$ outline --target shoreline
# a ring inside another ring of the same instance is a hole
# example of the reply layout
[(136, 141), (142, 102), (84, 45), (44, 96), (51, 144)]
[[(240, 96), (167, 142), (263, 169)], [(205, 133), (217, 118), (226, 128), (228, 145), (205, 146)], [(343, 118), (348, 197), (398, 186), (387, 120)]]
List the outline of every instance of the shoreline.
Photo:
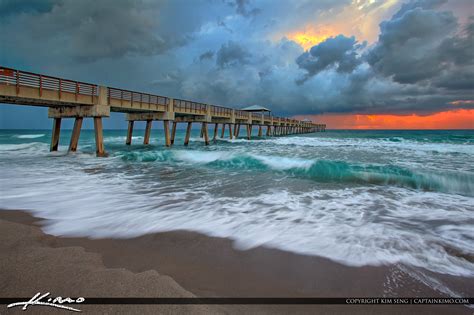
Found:
[[(151, 296), (245, 297), (444, 297), (447, 296), (405, 273), (395, 266), (377, 266), (349, 267), (321, 257), (301, 255), (265, 247), (259, 247), (244, 251), (235, 249), (230, 239), (211, 237), (193, 232), (179, 231), (156, 233), (130, 239), (98, 239), (59, 237), (44, 234), (41, 230), (41, 219), (33, 217), (26, 211), (0, 210), (0, 230), (2, 234), (1, 257), (7, 257), (24, 252), (27, 258), (19, 264), (8, 258), (1, 258), (2, 269), (10, 272), (2, 272), (0, 296), (28, 296), (47, 279), (49, 287), (43, 289), (62, 295), (106, 296), (126, 296), (149, 296), (150, 292), (162, 292)], [(138, 306), (145, 312), (165, 308), (170, 311), (215, 313), (251, 312), (268, 313), (297, 311), (302, 313), (321, 312), (379, 313), (382, 307), (384, 312), (444, 313), (453, 311), (469, 314), (473, 311), (465, 306), (322, 306), (280, 306), (270, 305), (248, 306)], [(473, 295), (474, 287), (470, 278), (437, 275), (438, 279), (464, 294)], [(108, 284), (120, 283), (119, 288), (88, 284), (84, 280), (89, 277), (92, 269), (94, 274), (108, 275)], [(53, 273), (55, 277), (46, 278), (33, 268), (39, 261), (47, 264), (41, 267)], [(76, 291), (63, 292), (65, 283), (71, 280), (77, 284)], [(82, 306), (96, 312), (98, 307), (122, 309), (122, 306)], [(69, 278), (64, 268), (76, 275), (73, 279)], [(63, 251), (69, 255), (58, 255)]]

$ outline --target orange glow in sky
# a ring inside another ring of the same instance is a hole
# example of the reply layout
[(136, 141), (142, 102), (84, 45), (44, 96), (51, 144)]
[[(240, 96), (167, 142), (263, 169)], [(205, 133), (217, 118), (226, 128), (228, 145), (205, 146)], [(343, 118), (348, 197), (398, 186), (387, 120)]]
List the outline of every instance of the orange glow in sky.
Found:
[(377, 38), (379, 33), (379, 23), (391, 17), (398, 9), (404, 1), (398, 0), (386, 0), (382, 1), (368, 0), (353, 0), (350, 4), (339, 10), (331, 11), (330, 14), (318, 12), (314, 12), (314, 20), (303, 25), (297, 25), (290, 31), (286, 30), (283, 32), (279, 31), (272, 36), (274, 40), (278, 40), (284, 37), (294, 41), (306, 50), (322, 42), (330, 37), (334, 37), (340, 34), (347, 36), (354, 36), (360, 42), (367, 40), (369, 44), (374, 42)]
[(406, 115), (378, 114), (371, 115), (363, 114), (329, 114), (317, 115), (297, 116), (298, 119), (308, 118), (317, 123), (325, 123), (328, 129), (474, 129), (474, 109), (459, 109), (440, 112), (425, 116), (416, 114)]
[(301, 46), (306, 50), (310, 49), (313, 46), (318, 44), (322, 42), (328, 38), (333, 36), (337, 36), (338, 32), (332, 30), (328, 28), (314, 29), (316, 28), (308, 28), (304, 30), (288, 34), (288, 39), (293, 40)]

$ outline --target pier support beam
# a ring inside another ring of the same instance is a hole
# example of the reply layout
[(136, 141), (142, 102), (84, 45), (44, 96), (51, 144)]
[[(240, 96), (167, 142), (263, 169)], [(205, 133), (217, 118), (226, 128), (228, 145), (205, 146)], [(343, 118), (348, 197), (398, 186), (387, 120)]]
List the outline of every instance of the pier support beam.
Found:
[(209, 141), (208, 128), (207, 122), (203, 122), (202, 125), (202, 129), (204, 137), (205, 143), (205, 145), (209, 145)]
[(223, 124), (222, 125), (221, 138), (224, 138), (225, 132), (225, 123)]
[(191, 132), (192, 122), (188, 122), (187, 125), (185, 137), (184, 144), (186, 147), (189, 143), (189, 141)]
[(229, 139), (231, 139), (232, 141), (233, 137), (232, 124), (228, 124), (229, 130)]
[(94, 117), (95, 140), (96, 144), (96, 156), (99, 157), (106, 157), (107, 155), (104, 148), (103, 138), (103, 134), (102, 117)]
[(271, 126), (269, 125), (267, 125), (266, 134), (266, 136), (271, 136)]
[(250, 124), (248, 125), (247, 126), (247, 139), (249, 140), (251, 139), (252, 129), (252, 125)]
[(131, 145), (132, 141), (133, 129), (134, 125), (134, 121), (132, 120), (131, 119), (128, 123), (128, 128), (127, 132), (126, 145)]
[(147, 120), (146, 123), (145, 133), (144, 136), (144, 140), (143, 144), (146, 145), (150, 144), (149, 143), (150, 136), (151, 132), (152, 120)]
[(61, 118), (54, 118), (53, 122), (53, 126), (51, 140), (50, 151), (58, 151), (60, 133), (61, 123)]
[(258, 137), (262, 137), (262, 127), (263, 126), (259, 125), (258, 133)]
[(74, 152), (77, 150), (78, 143), (80, 135), (83, 119), (83, 117), (76, 117), (75, 119), (74, 126), (72, 131), (70, 143), (69, 147), (69, 151)]
[(218, 123), (216, 123), (214, 127), (213, 140), (213, 142), (216, 142), (218, 130)]
[(174, 143), (176, 133), (177, 123), (178, 122), (173, 122), (171, 136), (170, 144), (173, 145)]
[(203, 138), (204, 134), (204, 124), (202, 124), (201, 127), (200, 134), (200, 138)]
[(164, 120), (163, 122), (164, 126), (165, 140), (165, 145), (168, 147), (172, 146), (171, 145), (169, 129), (169, 122), (168, 120)]
[(241, 124), (237, 124), (237, 129), (235, 134), (235, 138), (238, 138), (239, 136)]

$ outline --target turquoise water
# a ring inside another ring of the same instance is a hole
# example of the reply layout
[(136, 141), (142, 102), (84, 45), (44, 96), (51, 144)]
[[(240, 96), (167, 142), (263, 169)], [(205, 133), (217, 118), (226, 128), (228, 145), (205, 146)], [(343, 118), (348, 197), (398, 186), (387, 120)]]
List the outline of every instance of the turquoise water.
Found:
[(143, 130), (135, 130), (132, 147), (124, 145), (126, 130), (104, 131), (105, 145), (109, 158), (95, 158), (94, 132), (86, 130), (81, 135), (78, 153), (67, 154), (70, 131), (62, 131), (59, 152), (49, 153), (50, 130), (4, 130), (0, 132), (1, 208), (26, 209), (45, 219), (45, 231), (55, 235), (127, 238), (154, 232), (182, 229), (234, 239), (236, 247), (243, 249), (264, 245), (294, 252), (321, 256), (352, 266), (396, 264), (421, 268), (430, 272), (474, 277), (474, 131), (338, 131), (281, 137), (227, 140), (219, 138), (215, 144), (205, 147), (197, 129), (193, 131), (189, 147), (183, 147), (184, 130), (178, 130), (175, 146), (169, 149), (164, 146), (163, 130), (154, 129), (150, 146), (143, 146)]

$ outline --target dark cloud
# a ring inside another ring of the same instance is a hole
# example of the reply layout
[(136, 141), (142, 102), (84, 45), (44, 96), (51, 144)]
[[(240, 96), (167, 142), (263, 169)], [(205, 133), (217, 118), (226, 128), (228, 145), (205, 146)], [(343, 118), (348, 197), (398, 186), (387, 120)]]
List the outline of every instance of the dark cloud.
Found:
[(406, 11), (399, 17), (380, 23), (381, 32), (379, 40), (373, 49), (367, 54), (367, 60), (372, 67), (379, 73), (385, 76), (393, 76), (393, 80), (400, 83), (415, 83), (419, 81), (428, 79), (438, 75), (447, 65), (440, 60), (439, 50), (444, 37), (454, 32), (457, 26), (457, 21), (451, 12), (441, 12), (429, 10), (424, 10), (418, 7), (412, 10)]
[(463, 90), (474, 91), (474, 66), (473, 65), (465, 67), (457, 68), (456, 67), (456, 71), (448, 71), (443, 73), (438, 77), (433, 80), (433, 84), (436, 86), (448, 89), (457, 90)]
[[(7, 44), (12, 43), (6, 49), (17, 50), (19, 55), (34, 50), (45, 59), (63, 60), (69, 57), (69, 61), (92, 62), (107, 58), (119, 58), (129, 56), (151, 56), (165, 53), (172, 49), (187, 44), (192, 38), (192, 33), (200, 27), (206, 16), (199, 13), (203, 9), (200, 3), (207, 0), (195, 0), (198, 9), (194, 12), (182, 9), (188, 2), (184, 0), (175, 0), (172, 5), (168, 1), (138, 0), (86, 0), (76, 1), (60, 0), (40, 2), (32, 0), (23, 0), (17, 5), (1, 3), (16, 10), (10, 10), (10, 15), (0, 22), (0, 39)], [(12, 33), (16, 34), (14, 41), (10, 38)]]
[(307, 73), (303, 79), (296, 81), (301, 84), (309, 78), (333, 66), (338, 72), (345, 73), (351, 73), (361, 62), (361, 61), (358, 55), (358, 50), (365, 47), (365, 43), (359, 44), (354, 37), (347, 37), (343, 35), (337, 35), (339, 36), (329, 38), (317, 45), (312, 47), (309, 51), (304, 53), (297, 58), (296, 62), (300, 68), (306, 70)]
[(228, 32), (233, 33), (233, 30), (227, 26), (227, 25), (224, 21), (220, 21), (216, 24), (219, 26), (223, 28), (228, 31)]
[(413, 0), (407, 2), (403, 4), (397, 13), (396, 12), (392, 18), (392, 19), (396, 19), (401, 17), (407, 12), (412, 10), (416, 8), (420, 8), (425, 10), (434, 9), (438, 7), (447, 2), (447, 0)]
[(431, 95), (418, 96), (403, 99), (397, 107), (408, 101), (425, 106), (425, 110), (439, 108), (446, 108), (450, 98), (465, 99), (474, 99), (474, 17), (470, 18), (467, 24), (459, 30), (457, 18), (450, 12), (432, 10), (446, 1), (412, 1), (404, 5), (390, 20), (380, 23), (381, 33), (378, 41), (368, 53), (366, 59), (376, 74), (389, 78), (398, 83), (414, 85), (431, 86)]
[(230, 41), (225, 44), (223, 44), (217, 53), (216, 62), (217, 65), (222, 68), (231, 65), (238, 64), (242, 65), (248, 63), (249, 59), (250, 59), (251, 55), (247, 50), (237, 43), (232, 41)]
[(460, 34), (460, 35), (445, 39), (442, 43), (439, 48), (439, 53), (443, 61), (450, 61), (459, 66), (472, 65), (474, 64), (474, 16), (471, 16), (468, 23)]
[(13, 15), (24, 13), (35, 14), (49, 12), (51, 11), (54, 5), (60, 2), (59, 0), (32, 0), (28, 1), (8, 0), (0, 0), (0, 11), (3, 18)]
[(255, 16), (261, 12), (262, 11), (258, 8), (254, 8), (250, 9), (247, 7), (251, 5), (249, 0), (235, 0), (231, 2), (230, 3), (231, 6), (235, 7), (236, 11), (236, 13), (242, 16), (247, 17), (251, 17)]
[[(128, 0), (114, 1), (110, 0), (102, 1), (85, 0), (87, 1), (58, 1), (50, 11), (40, 14), (34, 13), (11, 17), (3, 26), (4, 32), (13, 30), (23, 38), (16, 40), (26, 47), (31, 44), (40, 48), (44, 45), (53, 48), (53, 52), (62, 54), (78, 61), (92, 61), (103, 58), (117, 58), (126, 55), (148, 55), (157, 54), (171, 47), (166, 41), (166, 35), (152, 31), (158, 27), (159, 18), (150, 11), (160, 8), (158, 4), (143, 2), (139, 6), (136, 1)], [(2, 37), (8, 35), (2, 33)]]
[(207, 59), (212, 59), (214, 55), (214, 52), (212, 51), (207, 51), (203, 53), (199, 56), (199, 60), (201, 61)]
[[(235, 107), (251, 104), (261, 104), (270, 107), (276, 115), (315, 114), (326, 112), (381, 113), (425, 113), (468, 106), (474, 98), (474, 72), (473, 49), (474, 19), (443, 11), (457, 6), (451, 2), (418, 0), (406, 2), (390, 19), (380, 24), (380, 38), (369, 47), (357, 41), (358, 31), (328, 39), (307, 52), (295, 42), (286, 38), (285, 34), (327, 21), (331, 25), (331, 18), (354, 7), (353, 0), (289, 1), (260, 0), (246, 1), (214, 0), (84, 0), (80, 1), (66, 0), (23, 1), (0, 0), (0, 43), (0, 64), (26, 70), (129, 89)], [(381, 2), (362, 1), (359, 10), (368, 14), (381, 8)], [(466, 0), (459, 0), (465, 8), (473, 5)]]

